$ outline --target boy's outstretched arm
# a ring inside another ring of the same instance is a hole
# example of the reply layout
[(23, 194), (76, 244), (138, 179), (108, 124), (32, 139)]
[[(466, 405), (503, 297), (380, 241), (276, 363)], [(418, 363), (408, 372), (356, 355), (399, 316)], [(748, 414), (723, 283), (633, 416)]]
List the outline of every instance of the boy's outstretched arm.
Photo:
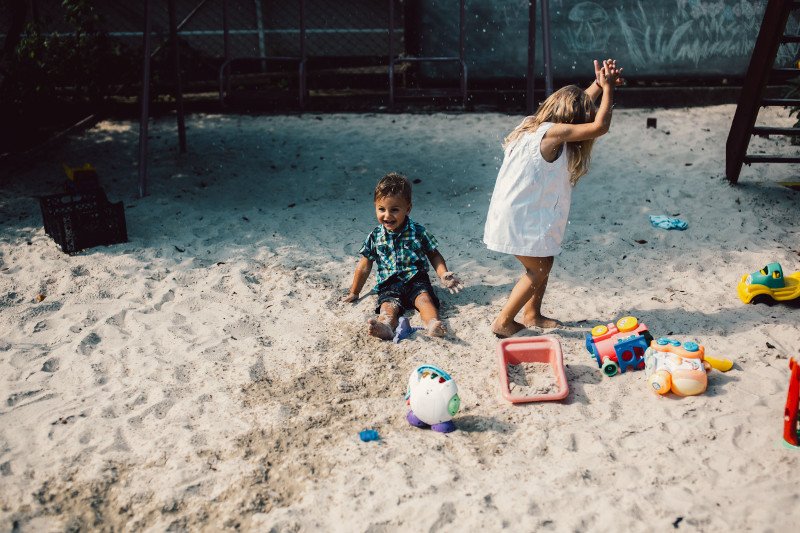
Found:
[(349, 293), (341, 299), (342, 301), (348, 303), (356, 301), (372, 269), (373, 262), (362, 255), (356, 267), (352, 284)]
[(449, 290), (450, 294), (458, 293), (463, 287), (461, 280), (457, 277), (455, 273), (449, 271), (442, 255), (438, 250), (434, 250), (426, 253), (429, 260), (441, 282), (442, 286)]

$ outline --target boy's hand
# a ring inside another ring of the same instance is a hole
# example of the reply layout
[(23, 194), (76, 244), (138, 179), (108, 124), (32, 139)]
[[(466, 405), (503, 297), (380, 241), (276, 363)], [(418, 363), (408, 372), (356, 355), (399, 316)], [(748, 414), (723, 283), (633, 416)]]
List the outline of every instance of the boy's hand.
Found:
[(351, 292), (341, 298), (341, 302), (347, 303), (351, 303), (357, 301), (359, 296), (358, 295)]
[(463, 289), (463, 285), (461, 281), (455, 273), (448, 271), (440, 276), (440, 280), (443, 287), (445, 287), (452, 294), (458, 293), (459, 291)]

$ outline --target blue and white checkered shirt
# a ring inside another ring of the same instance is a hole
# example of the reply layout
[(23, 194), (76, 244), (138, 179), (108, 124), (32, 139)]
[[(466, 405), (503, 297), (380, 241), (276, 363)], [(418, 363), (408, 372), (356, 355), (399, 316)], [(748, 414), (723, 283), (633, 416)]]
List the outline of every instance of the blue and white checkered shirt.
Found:
[(408, 216), (402, 230), (395, 232), (389, 232), (382, 226), (376, 227), (366, 238), (359, 253), (363, 256), (377, 264), (376, 287), (378, 287), (389, 278), (394, 276), (403, 281), (408, 281), (420, 271), (427, 271), (428, 265), (427, 254), (437, 249), (438, 243), (434, 236), (428, 232), (423, 226), (415, 222)]

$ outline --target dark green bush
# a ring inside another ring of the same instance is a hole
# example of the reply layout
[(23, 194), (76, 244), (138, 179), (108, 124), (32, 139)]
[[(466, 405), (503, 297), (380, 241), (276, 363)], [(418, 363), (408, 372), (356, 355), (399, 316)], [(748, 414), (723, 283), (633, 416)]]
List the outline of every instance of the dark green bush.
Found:
[(134, 69), (133, 54), (124, 50), (102, 28), (100, 18), (91, 0), (64, 0), (61, 4), (63, 18), (58, 25), (69, 29), (63, 32), (47, 32), (34, 21), (27, 24), (11, 57), (6, 59), (0, 89), (0, 136), (6, 148), (17, 149), (23, 138), (45, 137), (50, 133), (85, 115), (87, 110), (102, 104), (115, 85), (135, 80), (139, 69)]
[(27, 107), (55, 100), (97, 103), (106, 95), (111, 84), (119, 82), (120, 69), (126, 61), (119, 61), (128, 55), (101, 29), (99, 16), (91, 0), (64, 0), (62, 4), (65, 24), (70, 28), (70, 32), (45, 34), (34, 22), (28, 24), (12, 59), (3, 89), (5, 100)]

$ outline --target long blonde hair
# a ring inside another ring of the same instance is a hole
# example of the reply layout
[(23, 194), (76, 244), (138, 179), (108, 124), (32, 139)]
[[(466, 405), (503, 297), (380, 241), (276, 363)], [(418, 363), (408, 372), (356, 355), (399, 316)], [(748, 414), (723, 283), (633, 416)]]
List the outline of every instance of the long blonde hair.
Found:
[[(542, 102), (534, 115), (526, 117), (504, 140), (503, 145), (504, 150), (526, 133), (534, 133), (543, 122), (578, 124), (591, 122), (594, 118), (596, 110), (594, 102), (583, 90), (575, 85), (570, 85), (559, 89)], [(567, 142), (568, 166), (571, 184), (575, 185), (578, 181), (588, 170), (594, 138), (581, 141)]]

